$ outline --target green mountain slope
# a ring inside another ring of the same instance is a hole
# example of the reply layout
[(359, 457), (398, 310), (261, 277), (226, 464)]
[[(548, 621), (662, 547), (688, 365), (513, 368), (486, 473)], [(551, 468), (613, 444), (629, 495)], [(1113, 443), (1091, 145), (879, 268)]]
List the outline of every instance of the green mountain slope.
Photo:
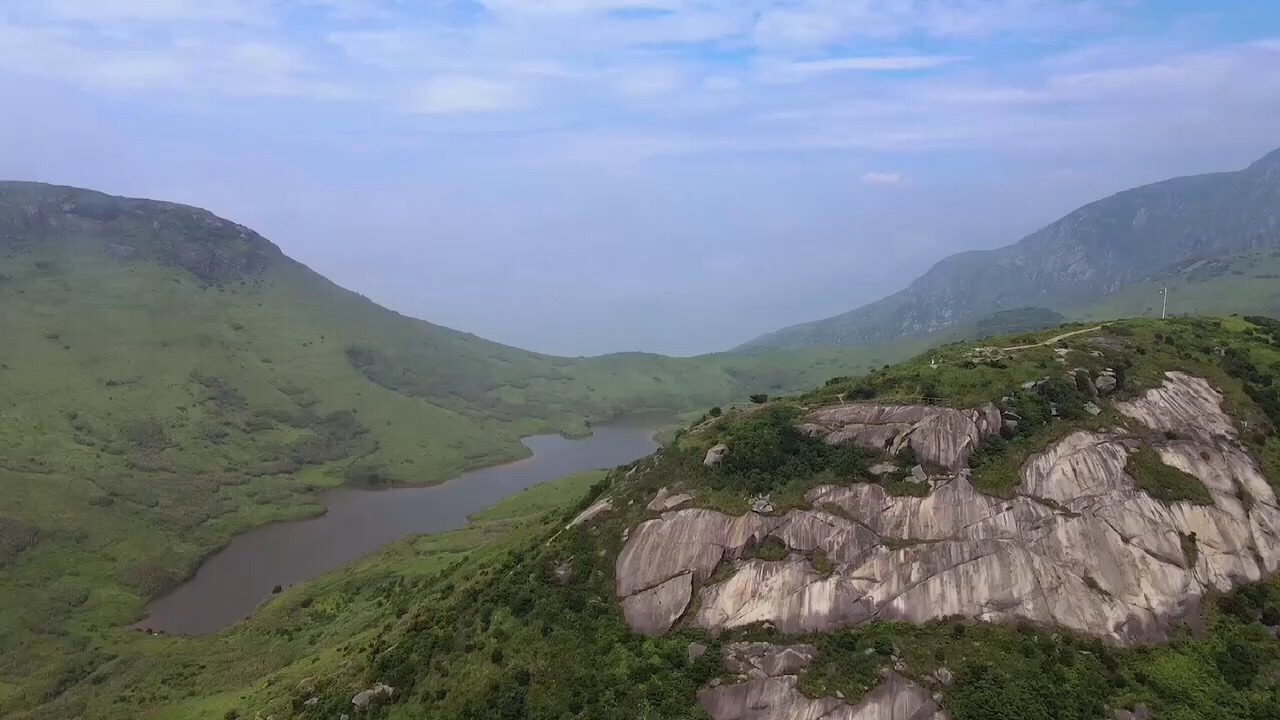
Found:
[[(809, 508), (808, 493), (832, 483), (861, 486), (891, 502), (946, 492), (945, 485), (912, 484), (904, 466), (929, 460), (824, 443), (794, 427), (801, 413), (853, 399), (886, 402), (927, 395), (952, 408), (997, 401), (1022, 422), (973, 448), (974, 484), (1000, 508), (1016, 502), (1066, 523), (1088, 520), (1052, 500), (1009, 499), (1022, 461), (1080, 432), (1122, 432), (1133, 482), (1177, 515), (1194, 516), (1213, 477), (1196, 478), (1163, 463), (1164, 452), (1194, 438), (1189, 428), (1154, 433), (1121, 411), (1120, 402), (1136, 402), (1174, 370), (1205, 378), (1216, 389), (1233, 424), (1249, 430), (1219, 450), (1256, 457), (1271, 487), (1280, 487), (1280, 322), (1265, 320), (1179, 318), (1127, 321), (1053, 341), (1078, 326), (1033, 331), (977, 343), (953, 343), (863, 377), (838, 378), (800, 398), (708, 421), (682, 434), (658, 455), (612, 472), (534, 491), (492, 515), (521, 517), (483, 543), (473, 534), (407, 541), (274, 599), (248, 624), (213, 638), (150, 638), (127, 646), (90, 681), (76, 683), (34, 717), (136, 717), (140, 706), (157, 718), (285, 717), (315, 720), (356, 714), (351, 699), (382, 682), (395, 689), (368, 713), (385, 718), (712, 718), (707, 699), (715, 689), (768, 680), (722, 664), (720, 655), (744, 641), (803, 647), (786, 662), (797, 694), (770, 691), (754, 696), (758, 713), (781, 697), (792, 704), (817, 699), (843, 711), (874, 696), (888, 671), (926, 690), (954, 720), (1090, 720), (1146, 705), (1156, 718), (1265, 718), (1280, 712), (1280, 651), (1272, 636), (1280, 618), (1280, 582), (1245, 583), (1230, 593), (1212, 594), (1173, 627), (1169, 642), (1125, 646), (1057, 627), (941, 618), (924, 624), (880, 618), (825, 631), (783, 632), (769, 623), (751, 622), (710, 632), (694, 623), (709, 589), (769, 563), (802, 563), (816, 582), (843, 579), (855, 557), (787, 547), (774, 535), (720, 561), (707, 577), (694, 580), (698, 598), (667, 633), (632, 633), (616, 592), (620, 553), (660, 511), (648, 509), (665, 488), (691, 496), (677, 506), (743, 515), (758, 492), (770, 495), (766, 516), (784, 519), (794, 511), (820, 511), (833, 528), (852, 517), (843, 505)], [(1201, 537), (1183, 536), (1180, 557), (1156, 560), (1184, 568), (1197, 567), (1197, 553), (1231, 552), (1206, 526)], [(1089, 374), (1116, 370), (1116, 394), (1097, 397), (1078, 382), (1060, 380), (1075, 362)], [(886, 573), (905, 552), (928, 552), (931, 542), (903, 537), (884, 551)], [(1238, 513), (1275, 500), (1236, 489), (1237, 496), (1214, 499)], [(1104, 601), (1113, 578), (1098, 574), (1077, 583)], [(606, 496), (612, 503), (590, 520), (565, 528), (578, 512)], [(704, 465), (706, 450), (721, 442), (731, 448), (721, 466)], [(784, 537), (801, 546), (821, 526)], [(874, 479), (872, 466), (886, 461), (895, 469)], [(602, 477), (576, 504), (567, 499)], [(994, 357), (984, 347), (1021, 347)], [(530, 505), (551, 509), (545, 516), (521, 510)], [(477, 548), (458, 563), (457, 547)], [(1117, 549), (1092, 546), (1090, 555)]]
[(144, 601), (172, 586), (235, 533), (265, 522), (317, 513), (316, 491), (345, 482), (436, 482), (474, 466), (518, 458), (528, 452), (518, 438), (537, 432), (587, 433), (588, 424), (647, 407), (682, 411), (745, 400), (749, 394), (790, 389), (894, 359), (878, 351), (826, 349), (675, 359), (640, 354), (570, 360), (528, 352), (396, 314), (337, 286), (283, 255), (277, 247), (245, 227), (190, 207), (32, 183), (0, 183), (0, 488), (0, 654), (0, 713), (36, 705), (56, 695), (111, 656), (101, 636), (137, 617)]
[(862, 345), (936, 331), (1002, 311), (1031, 305), (1060, 311), (1092, 302), (1173, 267), (1280, 246), (1280, 153), (1279, 149), (1240, 171), (1178, 178), (1129, 190), (1087, 205), (1010, 246), (994, 250), (966, 252), (945, 258), (903, 291), (839, 316), (778, 330), (747, 343), (745, 348), (835, 344)]

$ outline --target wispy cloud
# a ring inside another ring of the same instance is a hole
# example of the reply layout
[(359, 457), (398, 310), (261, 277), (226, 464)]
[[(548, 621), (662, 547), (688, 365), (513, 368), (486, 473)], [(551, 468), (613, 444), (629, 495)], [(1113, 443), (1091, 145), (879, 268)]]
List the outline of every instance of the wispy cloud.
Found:
[(901, 174), (894, 172), (884, 172), (872, 171), (864, 173), (861, 177), (861, 181), (866, 184), (877, 185), (895, 185), (903, 182), (903, 178)]
[(814, 61), (803, 61), (792, 63), (792, 69), (802, 72), (833, 72), (855, 70), (914, 70), (932, 68), (966, 59), (962, 57), (935, 55), (892, 55), (882, 56), (838, 57)]
[(518, 87), (509, 83), (482, 78), (459, 76), (445, 76), (434, 78), (409, 91), (405, 107), (409, 112), (431, 115), (460, 114), (504, 111), (519, 107), (524, 103), (523, 93)]

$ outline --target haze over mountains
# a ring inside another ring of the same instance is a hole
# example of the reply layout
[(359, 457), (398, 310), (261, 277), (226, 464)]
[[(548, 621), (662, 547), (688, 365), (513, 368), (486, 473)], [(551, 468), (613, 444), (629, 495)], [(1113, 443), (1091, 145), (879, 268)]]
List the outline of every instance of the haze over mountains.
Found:
[(901, 337), (936, 332), (981, 319), (993, 313), (1031, 306), (1067, 311), (1114, 293), (1128, 284), (1159, 276), (1162, 271), (1257, 250), (1280, 247), (1280, 152), (1274, 151), (1240, 171), (1177, 178), (1128, 190), (1083, 207), (1010, 246), (994, 250), (965, 252), (947, 257), (900, 292), (860, 308), (829, 318), (784, 328), (746, 343), (743, 348), (830, 344), (847, 345), (873, 344)]

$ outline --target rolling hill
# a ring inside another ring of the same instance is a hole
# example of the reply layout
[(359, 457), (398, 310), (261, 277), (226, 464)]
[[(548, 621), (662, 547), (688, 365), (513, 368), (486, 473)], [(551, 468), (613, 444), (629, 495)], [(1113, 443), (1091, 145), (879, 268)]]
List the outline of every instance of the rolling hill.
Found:
[[(1240, 171), (1177, 178), (1129, 190), (1087, 205), (1010, 246), (994, 250), (963, 252), (943, 259), (904, 290), (851, 312), (773, 332), (743, 345), (743, 349), (811, 345), (865, 345), (940, 331), (999, 312), (1026, 307), (1039, 307), (1067, 313), (1173, 269), (1261, 250), (1280, 248), (1280, 153), (1278, 149)], [(1230, 288), (1223, 288), (1222, 298), (1230, 297)]]
[(657, 454), (620, 468), (533, 489), (475, 517), (476, 525), (453, 534), (403, 540), (355, 564), (274, 597), (245, 623), (213, 637), (144, 639), (116, 648), (117, 655), (30, 716), (214, 720), (229, 718), (529, 718), (737, 720), (806, 717), (932, 720), (1096, 720), (1100, 718), (1262, 718), (1280, 711), (1275, 629), (1280, 623), (1280, 500), (1280, 389), (1280, 322), (1253, 317), (1125, 321), (1050, 341), (1079, 325), (943, 346), (861, 377), (836, 378), (801, 396), (707, 419), (681, 432)]
[(173, 586), (233, 534), (262, 523), (320, 512), (316, 492), (343, 483), (427, 483), (441, 481), (465, 469), (527, 455), (519, 437), (544, 432), (586, 434), (590, 424), (643, 408), (688, 411), (797, 388), (893, 358), (843, 349), (677, 359), (637, 353), (594, 358), (560, 358), (528, 352), (394, 313), (334, 284), (284, 255), (279, 248), (248, 228), (193, 207), (33, 183), (0, 182), (0, 488), (0, 654), (0, 714), (45, 702), (105, 660), (101, 635), (136, 618), (145, 600)]

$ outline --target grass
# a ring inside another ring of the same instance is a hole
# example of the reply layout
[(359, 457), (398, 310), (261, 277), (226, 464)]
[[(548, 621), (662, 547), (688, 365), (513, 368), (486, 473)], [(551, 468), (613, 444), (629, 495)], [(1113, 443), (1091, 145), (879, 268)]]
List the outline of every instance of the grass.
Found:
[[(293, 262), (251, 231), (194, 209), (37, 185), (0, 183), (0, 453), (0, 519), (10, 531), (0, 536), (0, 606), (0, 652), (14, 660), (0, 664), (0, 715), (49, 702), (118, 650), (118, 630), (139, 616), (146, 600), (178, 582), (235, 534), (260, 524), (315, 515), (319, 491), (345, 483), (435, 483), (477, 466), (517, 459), (528, 453), (518, 438), (535, 432), (586, 434), (590, 424), (649, 407), (688, 411), (746, 401), (750, 394), (793, 389), (893, 358), (878, 350), (816, 348), (678, 359), (635, 353), (596, 358), (561, 358), (526, 352), (390, 312)], [(36, 543), (18, 542), (17, 527), (35, 528)], [(50, 224), (34, 228), (29, 208)]]
[(1090, 304), (1064, 311), (1068, 317), (1086, 321), (1141, 317), (1158, 319), (1162, 310), (1161, 288), (1169, 288), (1168, 312), (1173, 315), (1229, 315), (1233, 313), (1280, 316), (1280, 252), (1273, 250), (1259, 250), (1242, 255), (1186, 263), (1155, 279), (1126, 285), (1116, 292)]
[(1205, 486), (1197, 477), (1164, 463), (1156, 451), (1145, 446), (1130, 454), (1126, 466), (1126, 471), (1134, 480), (1137, 487), (1157, 499), (1165, 503), (1188, 502), (1197, 505), (1213, 505), (1213, 496)]
[(221, 720), (230, 709), (253, 718), (252, 708), (281, 713), (280, 697), (309, 682), (362, 682), (358, 668), (344, 667), (422, 597), (429, 597), (461, 573), (487, 564), (561, 523), (586, 491), (606, 476), (601, 470), (573, 475), (526, 489), (472, 515), (468, 525), (453, 532), (404, 538), (350, 565), (272, 596), (252, 617), (223, 632), (197, 637), (154, 636), (118, 628), (107, 637), (117, 657), (89, 683), (82, 683), (54, 703), (41, 708), (39, 717), (135, 718), (139, 708), (154, 708), (148, 717), (166, 720)]

